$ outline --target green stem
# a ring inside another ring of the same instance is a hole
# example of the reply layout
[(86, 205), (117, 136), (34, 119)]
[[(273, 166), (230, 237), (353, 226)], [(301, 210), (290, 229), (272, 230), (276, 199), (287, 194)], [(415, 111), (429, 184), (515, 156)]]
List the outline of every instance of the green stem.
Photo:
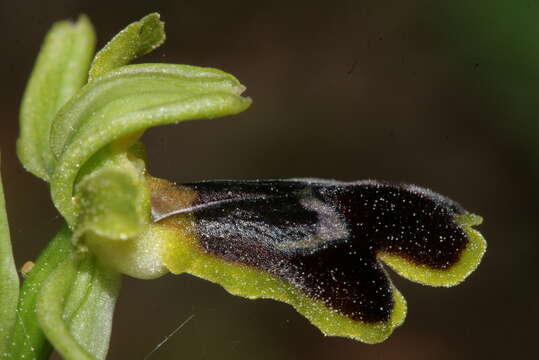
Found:
[(24, 282), (22, 287), (17, 310), (17, 319), (12, 337), (10, 342), (11, 346), (7, 358), (12, 360), (25, 359), (32, 359), (39, 360), (48, 358), (52, 350), (51, 346), (47, 340), (39, 324), (36, 312), (36, 303), (37, 297), (45, 281), (53, 271), (73, 253), (73, 247), (71, 243), (71, 232), (65, 225), (53, 239), (39, 257), (35, 265)]
[(5, 205), (2, 182), (0, 177), (0, 358), (4, 358), (9, 345), (8, 341), (16, 320), (16, 310), (19, 293), (19, 280), (12, 252), (8, 222)]

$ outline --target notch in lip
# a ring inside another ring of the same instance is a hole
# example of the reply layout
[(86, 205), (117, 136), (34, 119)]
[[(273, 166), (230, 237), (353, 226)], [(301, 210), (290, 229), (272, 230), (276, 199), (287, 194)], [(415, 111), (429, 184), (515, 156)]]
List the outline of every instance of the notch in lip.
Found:
[[(153, 215), (160, 220), (170, 216), (171, 224), (175, 222), (174, 215), (189, 214), (189, 225), (196, 251), (215, 261), (219, 260), (231, 267), (248, 268), (256, 272), (275, 276), (314, 302), (320, 301), (330, 310), (339, 312), (351, 320), (369, 324), (383, 324), (393, 318), (397, 291), (386, 276), (380, 262), (385, 263), (410, 280), (433, 286), (451, 286), (463, 280), (478, 264), (484, 251), (484, 238), (470, 226), (480, 223), (480, 217), (466, 213), (458, 204), (434, 192), (412, 185), (401, 185), (373, 181), (343, 182), (293, 179), (274, 181), (207, 181), (182, 185), (167, 183), (170, 191), (193, 195), (188, 202), (174, 206), (174, 196), (164, 194), (170, 206)], [(309, 251), (299, 251), (307, 245), (304, 240), (317, 233), (313, 230), (322, 225), (318, 218), (328, 215), (318, 202), (331, 206), (345, 226), (347, 236), (327, 228), (336, 237), (309, 242)], [(280, 242), (258, 237), (273, 231), (273, 227), (277, 227), (276, 236), (291, 236), (285, 249), (279, 248)], [(379, 308), (359, 307), (341, 300), (351, 295), (357, 301), (373, 300)], [(376, 268), (371, 277), (362, 275), (358, 261), (368, 262), (364, 269)], [(365, 285), (375, 278), (379, 280), (379, 286), (371, 289)], [(386, 295), (393, 291), (391, 296), (377, 297), (376, 292), (382, 287)], [(356, 227), (358, 221), (370, 222), (366, 228)], [(300, 230), (300, 224), (310, 226), (314, 232)], [(443, 235), (448, 243), (441, 245), (436, 235)], [(382, 237), (392, 233), (396, 235), (390, 242)], [(305, 202), (310, 196), (315, 196), (317, 203)], [(287, 227), (298, 225), (297, 229), (287, 233)], [(406, 229), (408, 236), (399, 234), (400, 229)], [(330, 287), (342, 287), (343, 291), (333, 291)], [(286, 222), (287, 211), (292, 211), (290, 220)], [(256, 232), (257, 223), (264, 230), (260, 233)], [(293, 301), (273, 297), (294, 305)], [(356, 252), (357, 256), (351, 256), (350, 251)], [(302, 188), (315, 189), (303, 192)], [(234, 292), (242, 295), (242, 289)], [(443, 256), (434, 256), (441, 251)], [(210, 277), (202, 272), (201, 277)], [(181, 223), (183, 216), (176, 219)]]

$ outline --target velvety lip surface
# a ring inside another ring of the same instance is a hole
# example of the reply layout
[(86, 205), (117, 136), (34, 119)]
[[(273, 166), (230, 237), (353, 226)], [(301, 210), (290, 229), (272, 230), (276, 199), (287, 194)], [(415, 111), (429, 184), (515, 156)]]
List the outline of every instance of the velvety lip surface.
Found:
[(394, 305), (393, 287), (378, 259), (379, 254), (395, 256), (412, 265), (439, 271), (448, 270), (458, 262), (469, 241), (467, 234), (456, 218), (466, 213), (458, 204), (434, 192), (412, 185), (399, 185), (374, 181), (342, 182), (313, 179), (294, 179), (289, 180), (237, 181), (209, 181), (176, 186), (176, 193), (189, 200), (166, 204), (160, 199), (160, 212), (153, 218), (180, 217), (188, 215), (193, 219), (190, 231), (195, 234), (200, 248), (206, 253), (230, 262), (249, 266), (277, 276), (309, 297), (354, 320), (369, 323), (389, 321)]

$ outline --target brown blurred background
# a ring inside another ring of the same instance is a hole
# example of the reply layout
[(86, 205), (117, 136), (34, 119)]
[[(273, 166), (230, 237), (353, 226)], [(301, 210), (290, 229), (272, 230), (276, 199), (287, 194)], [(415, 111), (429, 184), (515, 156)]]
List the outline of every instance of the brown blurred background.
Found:
[(87, 13), (96, 27), (100, 46), (127, 24), (152, 11), (159, 11), (167, 26), (167, 44), (142, 60), (217, 67), (237, 76), (255, 101), (250, 109), (239, 116), (152, 129), (145, 134), (151, 174), (181, 182), (217, 178), (247, 179), (258, 178), (318, 177), (348, 180), (371, 178), (414, 183), (445, 194), (486, 219), (480, 229), (488, 240), (489, 248), (481, 266), (465, 283), (453, 289), (428, 288), (391, 276), (408, 300), (409, 310), (406, 322), (383, 344), (367, 345), (345, 339), (326, 338), (288, 305), (266, 300), (250, 301), (229, 295), (217, 285), (188, 276), (169, 276), (153, 281), (126, 279), (115, 317), (110, 359), (142, 359), (188, 316), (195, 317), (149, 359), (480, 359), (533, 358), (536, 351), (536, 325), (539, 320), (537, 279), (539, 262), (538, 184), (539, 124), (539, 5), (537, 1), (461, 1), (443, 2), (366, 0), (346, 1), (244, 2), (230, 1), (0, 1), (1, 60), (0, 135), (3, 174), (13, 241), (18, 265), (35, 258), (62, 222), (51, 204), (46, 185), (23, 170), (15, 156), (18, 104), (43, 36), (54, 21)]

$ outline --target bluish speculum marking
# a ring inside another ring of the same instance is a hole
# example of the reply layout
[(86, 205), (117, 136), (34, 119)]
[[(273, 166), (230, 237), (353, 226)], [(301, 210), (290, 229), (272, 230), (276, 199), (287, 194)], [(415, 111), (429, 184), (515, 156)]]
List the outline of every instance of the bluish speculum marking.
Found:
[(173, 216), (190, 216), (201, 249), (205, 252), (234, 263), (244, 264), (274, 274), (312, 298), (353, 319), (368, 323), (388, 321), (394, 304), (392, 285), (376, 255), (381, 252), (399, 256), (414, 264), (438, 270), (445, 270), (457, 263), (468, 242), (466, 234), (454, 217), (464, 213), (463, 209), (451, 200), (425, 189), (409, 185), (397, 185), (372, 181), (364, 181), (347, 183), (314, 179), (292, 180), (238, 181), (212, 181), (188, 184), (177, 187), (196, 195), (193, 201), (180, 207), (170, 207), (153, 215), (157, 219)]

